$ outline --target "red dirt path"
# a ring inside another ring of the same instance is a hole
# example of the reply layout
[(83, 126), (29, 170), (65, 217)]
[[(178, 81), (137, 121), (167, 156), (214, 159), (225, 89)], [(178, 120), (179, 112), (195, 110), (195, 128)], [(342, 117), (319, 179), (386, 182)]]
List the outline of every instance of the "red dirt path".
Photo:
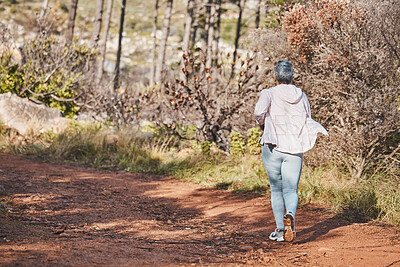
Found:
[[(48, 163), (35, 159), (5, 154), (0, 154), (0, 199), (3, 205), (0, 215), (0, 266), (205, 266), (239, 266), (243, 265), (266, 266), (400, 266), (400, 233), (394, 228), (373, 223), (351, 223), (320, 210), (304, 207), (299, 208), (297, 215), (297, 237), (294, 243), (279, 243), (268, 240), (268, 234), (275, 228), (269, 203), (265, 198), (212, 189), (162, 176), (96, 169), (63, 164)], [(4, 213), (4, 202), (9, 210)]]

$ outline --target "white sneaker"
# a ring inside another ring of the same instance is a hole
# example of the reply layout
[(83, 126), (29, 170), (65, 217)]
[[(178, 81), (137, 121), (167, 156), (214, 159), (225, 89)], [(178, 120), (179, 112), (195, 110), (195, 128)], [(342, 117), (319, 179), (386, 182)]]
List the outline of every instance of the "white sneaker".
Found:
[(270, 234), (269, 237), (270, 240), (281, 242), (284, 241), (284, 229), (275, 229), (275, 231)]

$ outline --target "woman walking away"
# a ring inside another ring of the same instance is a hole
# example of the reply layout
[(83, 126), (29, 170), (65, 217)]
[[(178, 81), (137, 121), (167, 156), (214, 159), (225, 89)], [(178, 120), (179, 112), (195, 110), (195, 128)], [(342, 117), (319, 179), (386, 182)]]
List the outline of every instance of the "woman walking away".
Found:
[(276, 86), (269, 89), (262, 90), (258, 101), (255, 107), (254, 115), (257, 122), (263, 130), (263, 134), (260, 140), (262, 147), (262, 160), (267, 173), (270, 184), (271, 192), (271, 203), (276, 225), (275, 231), (270, 234), (269, 239), (276, 241), (293, 241), (295, 237), (295, 217), (298, 201), (297, 191), (302, 167), (303, 153), (309, 150), (313, 147), (318, 136), (322, 135), (328, 135), (327, 131), (317, 122), (311, 118), (310, 106), (307, 98), (301, 89), (292, 84), (293, 72), (293, 67), (292, 63), (286, 60), (280, 60), (274, 68), (274, 73)]

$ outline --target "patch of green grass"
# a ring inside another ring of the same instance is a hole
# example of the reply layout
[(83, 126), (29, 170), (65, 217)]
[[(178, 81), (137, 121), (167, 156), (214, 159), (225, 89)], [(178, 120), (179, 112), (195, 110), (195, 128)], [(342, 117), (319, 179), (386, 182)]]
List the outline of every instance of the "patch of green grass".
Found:
[(385, 221), (395, 225), (400, 225), (400, 181), (399, 176), (387, 175), (383, 175), (382, 174), (371, 177), (370, 186), (374, 191), (376, 201), (375, 206), (378, 212), (378, 218)]
[(189, 164), (185, 169), (179, 170), (173, 174), (180, 179), (214, 187), (226, 189), (239, 192), (246, 192), (250, 191), (262, 194), (269, 185), (266, 174), (259, 156), (251, 155), (247, 155), (243, 157), (237, 158), (224, 155), (221, 153), (215, 154), (211, 153), (209, 156), (198, 154), (199, 155), (187, 159)]
[(125, 130), (116, 132), (103, 125), (75, 125), (65, 132), (57, 136), (52, 142), (50, 146), (42, 152), (57, 160), (65, 160), (87, 164), (97, 167), (108, 168), (115, 167), (129, 171), (150, 172), (158, 172), (161, 165), (161, 160), (157, 153), (157, 149), (149, 150), (150, 142), (143, 137), (140, 137), (138, 132), (131, 130)]
[(376, 175), (370, 177), (366, 176), (357, 179), (352, 177), (348, 173), (344, 173), (339, 167), (332, 166), (321, 168), (304, 168), (301, 180), (299, 186), (299, 196), (303, 203), (315, 203), (321, 205), (328, 206), (331, 211), (336, 212), (347, 210), (355, 212), (366, 219), (380, 219), (392, 225), (400, 225), (400, 189), (398, 176), (384, 174)]

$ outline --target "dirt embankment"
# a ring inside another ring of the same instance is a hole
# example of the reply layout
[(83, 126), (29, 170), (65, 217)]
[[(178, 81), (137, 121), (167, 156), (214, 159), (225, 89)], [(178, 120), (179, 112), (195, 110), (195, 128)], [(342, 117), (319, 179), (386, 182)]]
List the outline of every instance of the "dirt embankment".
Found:
[(263, 197), (231, 193), (177, 181), (171, 178), (153, 175), (94, 169), (61, 164), (51, 164), (32, 159), (0, 153), (0, 199), (7, 202), (8, 213), (0, 212), (0, 266), (98, 266), (180, 266), (227, 266), (250, 265), (283, 266), (400, 266), (400, 235), (395, 228), (381, 226), (374, 223), (351, 223), (317, 209), (299, 208), (297, 215), (297, 237), (294, 243), (279, 243), (268, 240), (268, 235), (275, 227), (269, 202)]

